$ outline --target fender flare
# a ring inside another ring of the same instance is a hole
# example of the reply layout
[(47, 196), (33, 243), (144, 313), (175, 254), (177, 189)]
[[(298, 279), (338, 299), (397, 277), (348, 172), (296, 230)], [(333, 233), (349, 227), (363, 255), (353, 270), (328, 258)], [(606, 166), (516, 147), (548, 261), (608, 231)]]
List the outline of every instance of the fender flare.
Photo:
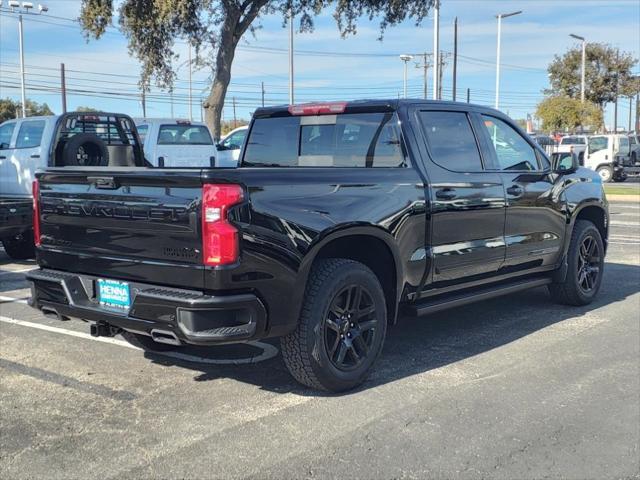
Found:
[(302, 288), (296, 289), (297, 296), (296, 303), (302, 308), (303, 298), (311, 268), (319, 253), (323, 248), (331, 242), (338, 239), (351, 236), (367, 236), (375, 238), (382, 241), (390, 251), (394, 261), (396, 273), (396, 295), (394, 310), (394, 320), (397, 316), (400, 299), (402, 294), (404, 279), (404, 272), (403, 267), (396, 243), (395, 238), (388, 232), (377, 225), (365, 223), (353, 223), (345, 225), (338, 225), (321, 233), (310, 245), (309, 248), (301, 262), (298, 274), (298, 280)]

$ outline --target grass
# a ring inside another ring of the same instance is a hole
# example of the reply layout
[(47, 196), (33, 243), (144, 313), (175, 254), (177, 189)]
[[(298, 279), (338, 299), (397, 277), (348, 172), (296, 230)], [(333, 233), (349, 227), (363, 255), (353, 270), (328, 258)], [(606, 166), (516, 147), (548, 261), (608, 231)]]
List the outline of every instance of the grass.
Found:
[(640, 194), (638, 189), (631, 188), (627, 188), (619, 186), (606, 184), (604, 187), (606, 193), (612, 195), (632, 195), (636, 196)]

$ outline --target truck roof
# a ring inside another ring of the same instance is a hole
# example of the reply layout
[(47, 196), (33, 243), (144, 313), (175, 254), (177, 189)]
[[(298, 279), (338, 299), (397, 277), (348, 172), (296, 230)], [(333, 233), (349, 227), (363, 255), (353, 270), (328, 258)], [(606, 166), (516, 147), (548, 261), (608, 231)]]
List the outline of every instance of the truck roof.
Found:
[[(486, 112), (490, 112), (494, 115), (504, 117), (504, 113), (486, 106), (469, 103), (437, 100), (415, 99), (363, 99), (365, 100), (313, 102), (291, 105), (286, 104), (275, 106), (256, 108), (254, 115), (255, 118), (262, 118), (292, 115), (291, 110), (296, 109), (301, 110), (307, 108), (311, 109), (324, 107), (331, 108), (336, 107), (336, 109), (341, 107), (342, 111), (334, 111), (337, 113), (359, 113), (389, 111), (395, 111), (402, 106), (421, 105), (454, 107), (459, 108), (463, 106), (470, 110), (477, 110)], [(334, 113), (328, 110), (320, 112), (323, 114)]]

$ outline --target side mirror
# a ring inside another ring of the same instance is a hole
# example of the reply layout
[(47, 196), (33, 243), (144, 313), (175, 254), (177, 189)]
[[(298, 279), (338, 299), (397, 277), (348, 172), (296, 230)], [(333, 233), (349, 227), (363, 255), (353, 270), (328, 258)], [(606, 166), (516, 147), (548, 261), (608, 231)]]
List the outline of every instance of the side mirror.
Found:
[(216, 150), (221, 151), (227, 150), (225, 149), (227, 148), (220, 143), (216, 143), (215, 146)]
[(561, 174), (565, 174), (575, 172), (579, 167), (579, 160), (577, 156), (574, 152), (553, 152), (551, 157), (552, 168), (555, 173)]

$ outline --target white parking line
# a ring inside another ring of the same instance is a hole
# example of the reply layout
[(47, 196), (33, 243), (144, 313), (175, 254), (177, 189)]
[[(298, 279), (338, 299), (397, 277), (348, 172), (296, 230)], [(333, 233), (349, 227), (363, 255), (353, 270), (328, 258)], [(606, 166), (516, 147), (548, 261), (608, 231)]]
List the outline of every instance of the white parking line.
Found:
[(0, 271), (0, 276), (11, 274), (24, 273), (37, 269), (37, 267), (29, 267), (27, 268), (15, 270), (6, 270)]
[[(263, 350), (261, 354), (254, 357), (235, 359), (215, 359), (196, 356), (178, 352), (153, 352), (154, 354), (194, 363), (217, 365), (232, 365), (253, 364), (268, 360), (274, 357), (278, 354), (278, 350), (274, 345), (256, 341), (254, 342), (247, 342), (247, 344)], [(94, 337), (87, 333), (74, 331), (37, 323), (24, 321), (3, 316), (0, 316), (0, 322), (27, 327), (70, 336), (119, 346), (141, 351), (144, 351), (123, 340), (107, 337)]]
[(28, 304), (27, 299), (23, 298), (17, 298), (6, 296), (4, 296), (0, 295), (0, 302), (17, 303)]

